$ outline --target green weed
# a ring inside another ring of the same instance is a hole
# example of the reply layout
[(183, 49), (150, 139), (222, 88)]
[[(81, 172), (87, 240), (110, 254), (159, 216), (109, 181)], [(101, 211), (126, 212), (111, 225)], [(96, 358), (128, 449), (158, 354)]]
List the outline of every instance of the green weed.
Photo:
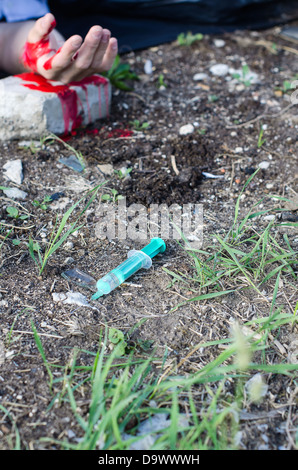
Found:
[(149, 123), (147, 122), (141, 123), (138, 119), (134, 119), (136, 120), (130, 122), (130, 123), (133, 127), (135, 131), (140, 132), (148, 128), (149, 127)]
[(233, 78), (237, 79), (240, 83), (242, 83), (247, 87), (249, 87), (251, 84), (251, 80), (249, 79), (250, 69), (248, 65), (243, 65), (241, 71), (241, 73), (236, 73), (232, 74)]
[(9, 217), (13, 218), (17, 220), (18, 219), (22, 220), (26, 220), (29, 216), (25, 214), (20, 214), (19, 210), (16, 207), (12, 206), (8, 206), (6, 209), (7, 214), (8, 212)]
[(32, 204), (36, 207), (41, 209), (45, 211), (48, 209), (49, 205), (52, 201), (51, 196), (46, 195), (41, 202), (37, 200), (33, 200)]
[(43, 138), (42, 143), (44, 145), (47, 143), (49, 145), (53, 144), (56, 141), (60, 142), (63, 146), (74, 154), (77, 159), (80, 163), (83, 170), (86, 166), (86, 163), (81, 151), (77, 150), (72, 146), (59, 137), (52, 133), (49, 134), (49, 135)]
[[(238, 448), (239, 416), (242, 406), (245, 387), (251, 373), (284, 374), (293, 378), (296, 368), (294, 364), (257, 363), (252, 361), (256, 352), (266, 350), (268, 333), (279, 329), (282, 324), (291, 323), (292, 319), (278, 311), (259, 322), (253, 321), (246, 323), (243, 327), (251, 327), (251, 334), (243, 331), (241, 326), (235, 325), (234, 333), (230, 338), (202, 343), (195, 346), (188, 356), (200, 348), (207, 348), (222, 344), (227, 347), (216, 358), (196, 372), (187, 376), (180, 376), (174, 373), (179, 365), (157, 374), (153, 373), (153, 366), (158, 359), (152, 356), (145, 358), (122, 355), (119, 363), (119, 349), (106, 350), (110, 339), (117, 344), (125, 343), (125, 339), (118, 330), (106, 330), (104, 338), (91, 366), (78, 366), (76, 362), (77, 352), (72, 356), (72, 365), (68, 364), (62, 377), (51, 381), (52, 388), (62, 383), (62, 390), (55, 395), (55, 400), (60, 396), (60, 404), (69, 405), (81, 432), (79, 442), (59, 441), (49, 437), (41, 440), (53, 443), (63, 449), (82, 450), (128, 450), (133, 446), (137, 447), (145, 437), (150, 444), (150, 450), (225, 450)], [(140, 424), (145, 420), (152, 421), (163, 413), (165, 424), (162, 429), (151, 430), (144, 434), (140, 430)], [(81, 387), (86, 398), (86, 385), (90, 386), (88, 411), (83, 413), (78, 403)], [(235, 382), (235, 395), (227, 399), (225, 385), (228, 381)], [(49, 366), (46, 360), (43, 349), (38, 345), (47, 371)], [(206, 395), (207, 399), (203, 403), (196, 398), (198, 393)], [(253, 400), (260, 401), (260, 394), (255, 388)], [(166, 357), (159, 359), (160, 365), (164, 364)], [(48, 375), (51, 379), (54, 375), (48, 371)], [(183, 403), (183, 414), (179, 403)], [(58, 367), (53, 364), (51, 368)]]
[(203, 39), (203, 35), (201, 33), (193, 34), (191, 33), (193, 32), (189, 32), (185, 33), (180, 33), (177, 38), (177, 41), (180, 46), (190, 46), (197, 42), (201, 41)]
[(158, 85), (157, 83), (158, 88), (163, 88), (161, 87), (166, 88), (167, 86), (165, 82), (164, 75), (165, 74), (160, 74), (158, 78)]
[[(79, 200), (72, 206), (66, 212), (58, 224), (58, 216), (48, 244), (46, 247), (44, 252), (42, 252), (40, 245), (30, 238), (28, 245), (30, 255), (37, 266), (39, 271), (40, 276), (43, 272), (49, 259), (56, 251), (67, 239), (72, 234), (80, 229), (84, 225), (78, 226), (77, 224), (82, 216), (89, 207), (95, 198), (99, 190), (103, 185), (104, 183), (98, 185), (93, 189), (89, 191)], [(74, 222), (70, 226), (65, 232), (64, 230), (70, 217), (74, 211), (90, 194), (91, 196), (89, 200)]]
[(108, 72), (101, 73), (102, 75), (109, 79), (110, 83), (115, 87), (121, 90), (126, 91), (131, 91), (132, 87), (126, 82), (130, 82), (133, 80), (139, 80), (138, 76), (135, 72), (131, 71), (131, 66), (127, 63), (122, 63), (119, 55), (118, 54), (114, 62), (114, 63)]
[(125, 197), (120, 194), (119, 194), (117, 190), (113, 188), (111, 188), (110, 191), (110, 193), (106, 193), (101, 196), (101, 201), (106, 202), (111, 202), (115, 203)]
[(258, 137), (257, 147), (260, 148), (261, 148), (266, 141), (266, 139), (263, 139), (264, 130), (262, 126), (261, 124), (261, 126)]
[(127, 168), (116, 170), (114, 170), (114, 173), (119, 177), (117, 178), (123, 179), (127, 177), (131, 172), (132, 171), (132, 167), (128, 168)]
[(5, 421), (6, 417), (8, 418), (12, 425), (12, 427), (15, 437), (15, 441), (14, 445), (11, 440), (11, 436), (8, 437), (7, 440), (10, 441), (10, 445), (13, 450), (20, 450), (21, 446), (21, 440), (19, 432), (15, 421), (8, 410), (2, 405), (0, 403), (0, 409), (4, 414), (1, 421)]

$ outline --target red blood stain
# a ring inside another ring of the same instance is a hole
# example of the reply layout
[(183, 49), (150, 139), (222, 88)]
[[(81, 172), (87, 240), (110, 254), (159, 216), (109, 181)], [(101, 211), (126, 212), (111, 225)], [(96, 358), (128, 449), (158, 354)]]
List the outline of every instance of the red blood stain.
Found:
[(22, 58), (24, 65), (29, 68), (36, 73), (37, 69), (37, 62), (40, 57), (53, 51), (53, 49), (50, 49), (49, 44), (49, 40), (47, 39), (42, 39), (42, 40), (35, 43), (31, 43), (27, 42), (25, 43), (24, 50)]
[(50, 27), (48, 31), (47, 34), (48, 36), (53, 30), (56, 26), (56, 21), (55, 19), (51, 22)]
[(49, 47), (49, 35), (56, 26), (56, 22), (57, 21), (53, 20), (47, 32), (41, 40), (34, 43), (26, 42), (24, 48), (22, 59), (25, 66), (29, 68), (36, 73), (37, 70), (37, 62), (40, 57), (51, 52), (55, 52), (55, 50)]
[(95, 75), (86, 78), (80, 81), (75, 81), (68, 84), (61, 84), (57, 82), (50, 81), (39, 75), (34, 73), (24, 73), (17, 76), (24, 82), (23, 85), (29, 89), (47, 93), (56, 93), (61, 103), (64, 121), (64, 135), (66, 135), (82, 125), (83, 119), (79, 109), (79, 103), (82, 108), (77, 92), (74, 87), (82, 87), (86, 94), (86, 99), (89, 117), (89, 122), (91, 122), (90, 110), (89, 106), (87, 85), (92, 84), (98, 86), (99, 100), (99, 116), (101, 116), (101, 90), (103, 85), (106, 102), (106, 109), (108, 110), (109, 95), (108, 94), (108, 81), (103, 77)]
[(52, 62), (54, 58), (55, 58), (57, 54), (59, 54), (62, 48), (60, 47), (55, 54), (51, 57), (43, 64), (43, 68), (46, 70), (50, 70), (52, 67)]
[(123, 138), (130, 137), (133, 135), (133, 131), (132, 131), (128, 129), (115, 129), (108, 133), (107, 138)]

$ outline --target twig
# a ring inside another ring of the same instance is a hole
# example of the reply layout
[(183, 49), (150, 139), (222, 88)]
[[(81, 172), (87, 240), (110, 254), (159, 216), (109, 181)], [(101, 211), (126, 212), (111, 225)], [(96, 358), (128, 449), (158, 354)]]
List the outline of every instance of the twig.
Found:
[(32, 215), (20, 202), (13, 200), (11, 199), (13, 198), (4, 197), (0, 197), (1, 200), (8, 201), (13, 201), (14, 204), (17, 205), (23, 209), (27, 214)]
[[(38, 333), (39, 336), (43, 336), (59, 339), (63, 339), (64, 337), (62, 336), (49, 334), (43, 333)], [(14, 333), (27, 334), (34, 334), (34, 332), (28, 331), (17, 330), (13, 330)]]
[(230, 182), (230, 188), (231, 190), (232, 186), (235, 174), (235, 164), (233, 160), (232, 163), (232, 168)]
[(258, 116), (250, 120), (243, 123), (230, 126), (226, 126), (227, 129), (230, 129), (244, 127), (251, 124), (256, 122), (264, 118), (265, 117), (270, 118), (274, 118), (278, 117), (289, 110), (291, 108), (295, 105), (295, 103), (291, 103), (277, 113), (272, 114), (268, 114), (265, 112)]
[(288, 46), (278, 46), (281, 48), (289, 52), (291, 52), (295, 54), (298, 54), (298, 50), (290, 47)]
[(147, 102), (145, 98), (144, 98), (140, 95), (134, 92), (128, 92), (129, 95), (136, 97), (142, 101), (146, 104)]
[[(263, 46), (272, 52), (272, 47), (274, 43), (270, 41), (262, 40), (260, 40), (255, 43), (257, 45)], [(277, 44), (276, 47), (277, 49), (281, 49), (295, 54), (298, 54), (298, 50), (296, 49), (285, 45), (281, 45)]]
[(179, 170), (177, 169), (175, 157), (174, 155), (171, 155), (171, 161), (172, 167), (174, 171), (177, 176), (179, 175)]

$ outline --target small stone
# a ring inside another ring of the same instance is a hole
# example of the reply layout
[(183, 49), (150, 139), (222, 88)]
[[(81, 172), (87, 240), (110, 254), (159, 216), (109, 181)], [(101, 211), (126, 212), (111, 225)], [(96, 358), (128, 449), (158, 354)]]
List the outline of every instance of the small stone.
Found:
[(208, 75), (206, 73), (202, 72), (201, 73), (197, 73), (193, 76), (193, 80), (196, 81), (202, 81), (208, 78)]
[(229, 69), (228, 65), (224, 64), (215, 64), (209, 69), (212, 74), (216, 76), (224, 76), (228, 74), (229, 70)]
[(223, 39), (214, 39), (214, 42), (213, 40), (215, 47), (221, 48), (224, 47), (226, 43), (225, 42)]
[(70, 241), (68, 241), (64, 244), (64, 248), (67, 250), (72, 250), (74, 246), (74, 243), (73, 242), (69, 240)]
[(67, 207), (66, 206), (72, 201), (67, 197), (63, 197), (61, 198), (50, 205), (49, 208), (54, 211), (63, 210)]
[(67, 434), (69, 439), (72, 439), (76, 437), (76, 434), (71, 430), (67, 430)]
[(31, 145), (35, 147), (41, 147), (41, 142), (36, 140), (20, 140), (18, 143), (18, 147), (22, 148), (26, 147), (30, 148)]
[(4, 171), (5, 169), (4, 177), (9, 180), (17, 184), (21, 184), (23, 181), (23, 173), (22, 162), (19, 158), (15, 160), (11, 160), (6, 163), (3, 167)]
[(52, 296), (54, 302), (61, 302), (65, 304), (73, 304), (81, 306), (90, 306), (86, 296), (78, 292), (77, 292), (70, 291), (65, 294), (66, 293), (53, 293)]
[(4, 194), (8, 197), (14, 199), (19, 199), (23, 200), (27, 197), (27, 193), (17, 188), (12, 188), (4, 190), (3, 189)]
[(264, 169), (268, 169), (268, 168), (270, 164), (271, 163), (267, 161), (263, 161), (259, 163), (259, 168)]
[(144, 69), (145, 73), (149, 75), (152, 74), (152, 61), (150, 60), (146, 60), (144, 67)]
[(63, 265), (69, 265), (73, 263), (74, 263), (75, 259), (72, 257), (68, 257), (64, 260)]
[(241, 83), (239, 85), (238, 83), (235, 87), (235, 90), (239, 92), (245, 90), (245, 85)]
[(113, 174), (114, 170), (113, 166), (110, 164), (101, 164), (99, 165), (98, 166), (99, 170), (105, 175), (111, 176)]
[(78, 292), (68, 292), (67, 295), (67, 299), (66, 299), (62, 302), (68, 304), (73, 304), (81, 306), (89, 306), (89, 304), (86, 297), (82, 294)]
[(194, 126), (191, 124), (187, 124), (185, 125), (181, 127), (180, 126), (179, 133), (181, 135), (188, 135), (194, 132)]
[(81, 172), (82, 172), (84, 168), (84, 164), (74, 155), (70, 155), (69, 157), (64, 157), (60, 158), (59, 162), (74, 170), (74, 171)]
[(66, 295), (63, 293), (53, 293), (52, 296), (54, 302), (58, 302), (63, 301), (66, 299)]

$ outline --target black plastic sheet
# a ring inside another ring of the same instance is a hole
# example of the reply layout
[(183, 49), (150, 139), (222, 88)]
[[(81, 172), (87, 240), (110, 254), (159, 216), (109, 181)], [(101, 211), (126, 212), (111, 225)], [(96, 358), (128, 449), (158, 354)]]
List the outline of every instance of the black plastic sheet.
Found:
[(67, 37), (73, 34), (80, 34), (84, 36), (92, 24), (98, 24), (111, 30), (113, 36), (117, 37), (121, 51), (141, 49), (174, 40), (179, 33), (190, 31), (194, 34), (200, 32), (204, 34), (218, 34), (239, 29), (260, 29), (270, 27), (276, 24), (283, 24), (298, 18), (298, 0), (191, 0), (187, 1), (177, 0), (82, 0), (50, 0), (49, 5), (56, 17), (58, 29)]

